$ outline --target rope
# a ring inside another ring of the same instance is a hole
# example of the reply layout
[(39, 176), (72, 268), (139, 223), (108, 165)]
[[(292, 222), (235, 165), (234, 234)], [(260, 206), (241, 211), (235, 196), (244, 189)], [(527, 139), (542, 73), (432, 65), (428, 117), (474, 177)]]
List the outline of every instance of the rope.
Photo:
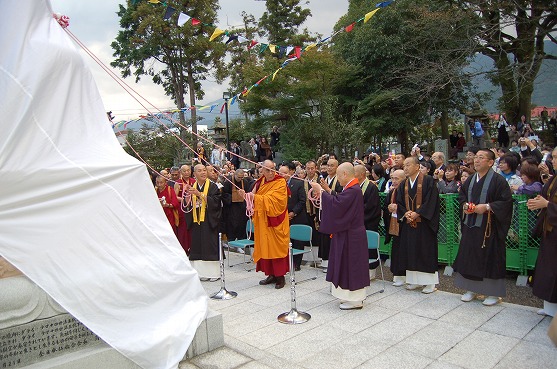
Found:
[(310, 187), (308, 190), (308, 196), (309, 200), (316, 209), (321, 209), (320, 200), (321, 202), (320, 195), (321, 194), (313, 194), (313, 187)]
[(244, 197), (246, 204), (246, 216), (251, 219), (253, 217), (254, 213), (254, 193), (252, 192), (246, 192)]
[[(109, 68), (105, 66), (103, 62), (91, 51), (67, 28), (69, 25), (69, 18), (64, 16), (59, 19), (54, 15), (57, 20), (69, 36), (117, 83), (142, 107), (160, 124), (194, 154), (197, 152), (190, 146), (178, 135), (152, 113), (150, 109), (145, 106), (138, 98), (139, 97), (160, 113), (164, 113), (126, 83)], [(210, 143), (228, 153), (255, 165), (256, 167), (261, 165), (214, 143), (210, 140), (194, 132), (187, 127), (181, 124), (181, 122), (170, 117), (172, 122), (186, 130), (193, 135), (202, 140)], [(249, 217), (253, 216), (253, 194), (248, 195), (246, 192), (246, 213)], [(160, 173), (150, 166), (138, 153), (126, 139), (128, 146), (132, 149), (139, 159), (155, 172), (160, 175)], [(310, 200), (316, 208), (320, 208), (320, 201), (319, 196), (315, 197), (311, 196)], [(239, 190), (240, 188), (231, 180), (225, 175), (221, 176)], [(309, 180), (293, 176), (295, 178), (305, 181), (309, 183)], [(277, 170), (269, 168), (274, 172), (280, 174)], [(308, 196), (312, 193), (311, 188), (308, 192)], [(186, 206), (189, 204), (186, 201)]]

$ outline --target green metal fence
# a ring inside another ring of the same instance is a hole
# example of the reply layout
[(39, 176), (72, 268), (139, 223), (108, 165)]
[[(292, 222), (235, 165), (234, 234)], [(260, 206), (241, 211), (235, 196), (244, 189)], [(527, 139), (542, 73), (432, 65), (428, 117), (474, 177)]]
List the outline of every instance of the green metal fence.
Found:
[[(526, 205), (527, 195), (513, 195), (513, 212), (511, 226), (506, 241), (506, 260), (507, 270), (519, 272), (524, 275), (535, 267), (540, 242), (539, 238), (532, 236), (532, 231), (536, 222), (537, 212), (528, 210)], [(440, 220), (438, 236), (438, 261), (442, 264), (452, 265), (457, 255), (460, 239), (460, 217), (458, 199), (458, 194), (441, 194), (440, 199)], [(381, 236), (380, 254), (391, 256), (391, 244), (384, 244), (386, 230), (383, 221), (381, 221), (379, 232)], [(385, 208), (384, 204), (387, 200), (387, 194), (381, 192), (380, 197), (381, 207)]]

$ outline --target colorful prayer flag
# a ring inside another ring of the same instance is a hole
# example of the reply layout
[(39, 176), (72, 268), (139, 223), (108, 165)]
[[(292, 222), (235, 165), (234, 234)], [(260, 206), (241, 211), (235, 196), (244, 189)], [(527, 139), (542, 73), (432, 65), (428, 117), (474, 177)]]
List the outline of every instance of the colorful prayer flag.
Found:
[(380, 8), (378, 8), (366, 14), (365, 15), (364, 19), (364, 23), (367, 23)]
[(200, 24), (201, 22), (201, 21), (195, 18), (192, 18), (192, 25), (195, 26)]
[(376, 6), (378, 8), (383, 8), (388, 6), (394, 1), (382, 1), (384, 2), (377, 3)]
[(163, 18), (165, 20), (167, 20), (171, 18), (172, 16), (176, 11), (177, 10), (170, 6), (169, 5), (166, 9), (165, 14)]
[(235, 40), (238, 40), (239, 38), (239, 36), (237, 35), (231, 35), (225, 43), (226, 44), (227, 44)]
[(217, 38), (221, 35), (224, 34), (224, 30), (221, 30), (221, 29), (217, 27), (214, 31), (212, 35), (210, 37), (209, 41), (212, 41)]
[(345, 28), (345, 30), (347, 33), (352, 31), (354, 27), (355, 23), (355, 22), (351, 24)]
[(282, 69), (282, 67), (278, 69), (273, 73), (272, 80), (273, 82), (275, 78), (277, 73)]
[[(184, 25), (191, 17), (190, 16), (186, 14), (181, 12), (178, 18), (177, 25), (180, 27)], [(192, 23), (193, 25), (193, 22)]]

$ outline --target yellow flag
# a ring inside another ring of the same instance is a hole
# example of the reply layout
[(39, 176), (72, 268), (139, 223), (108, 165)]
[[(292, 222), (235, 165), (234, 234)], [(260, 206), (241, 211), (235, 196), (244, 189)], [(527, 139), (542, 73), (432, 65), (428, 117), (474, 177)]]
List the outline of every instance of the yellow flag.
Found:
[(149, 2), (153, 4), (157, 4), (160, 3), (160, 0), (149, 0)]
[(273, 82), (275, 78), (277, 73), (282, 69), (282, 67), (278, 69), (273, 73), (272, 80)]
[(212, 41), (224, 33), (225, 32), (217, 27), (214, 31), (210, 38), (210, 41)]
[(317, 44), (313, 43), (309, 45), (308, 45), (305, 50), (307, 51), (317, 46)]
[(376, 9), (366, 14), (365, 15), (364, 19), (364, 23), (367, 23), (372, 17), (380, 8), (376, 8)]
[(269, 45), (269, 50), (273, 53), (277, 52), (276, 51), (276, 45), (270, 44)]

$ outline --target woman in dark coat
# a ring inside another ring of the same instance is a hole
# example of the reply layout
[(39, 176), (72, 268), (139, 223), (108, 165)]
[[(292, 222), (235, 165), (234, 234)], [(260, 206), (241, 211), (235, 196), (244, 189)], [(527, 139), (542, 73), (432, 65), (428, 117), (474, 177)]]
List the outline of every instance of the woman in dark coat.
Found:
[(261, 140), (258, 146), (258, 154), (259, 162), (262, 162), (266, 160), (272, 160), (272, 152), (271, 147), (267, 141), (266, 137), (261, 137)]
[[(534, 210), (541, 209), (536, 229), (542, 236), (535, 271), (533, 287), (533, 294), (538, 297), (544, 300), (544, 307), (537, 314), (553, 316), (557, 315), (557, 175), (555, 175), (547, 181), (543, 188), (541, 196), (539, 195), (532, 199), (528, 200), (527, 205), (529, 210)], [(557, 147), (552, 151), (552, 161), (554, 166), (557, 166)]]

